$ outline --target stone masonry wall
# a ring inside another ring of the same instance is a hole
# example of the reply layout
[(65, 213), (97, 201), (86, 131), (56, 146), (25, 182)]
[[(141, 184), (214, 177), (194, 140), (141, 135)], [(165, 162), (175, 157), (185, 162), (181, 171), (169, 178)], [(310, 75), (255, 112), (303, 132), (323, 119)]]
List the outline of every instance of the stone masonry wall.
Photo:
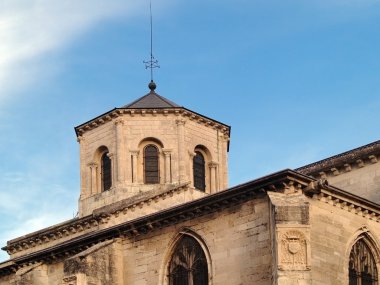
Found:
[(94, 245), (86, 250), (64, 260), (48, 263), (39, 263), (24, 267), (14, 274), (0, 278), (0, 285), (122, 285), (127, 284), (140, 285), (167, 284), (166, 275), (166, 270), (171, 257), (171, 251), (175, 246), (174, 241), (184, 234), (192, 235), (200, 239), (208, 260), (209, 267), (210, 285), (241, 285), (245, 284), (266, 285), (271, 284), (271, 270), (272, 262), (271, 245), (269, 229), (269, 205), (267, 197), (246, 202), (240, 205), (228, 208), (147, 234), (133, 238), (121, 238)]
[(372, 236), (375, 242), (379, 245), (380, 228), (380, 224), (361, 212), (353, 211), (348, 211), (347, 206), (341, 205), (339, 203), (334, 206), (332, 201), (328, 202), (324, 200), (310, 199), (311, 207), (310, 212), (311, 230), (311, 268), (313, 285), (330, 285), (348, 284), (348, 271), (349, 255), (354, 240), (360, 233), (367, 232)]
[[(193, 187), (192, 161), (195, 148), (200, 145), (207, 149), (206, 162), (206, 193), (212, 193), (228, 187), (227, 147), (228, 137), (218, 130), (212, 127), (184, 117), (178, 114), (124, 114), (87, 131), (79, 138), (80, 150), (81, 192), (79, 209), (80, 217), (90, 214), (92, 210), (110, 203), (124, 199), (145, 191), (168, 187), (182, 183), (190, 182), (190, 187)], [(144, 184), (143, 150), (145, 145), (144, 140), (156, 144), (159, 148), (159, 184)], [(101, 192), (99, 168), (100, 164), (99, 158), (95, 154), (98, 149), (103, 146), (107, 147), (112, 160), (112, 195), (107, 195), (107, 191)]]
[(145, 236), (125, 241), (125, 264), (124, 279), (126, 284), (142, 285), (167, 284), (166, 271), (170, 256), (171, 249), (175, 246), (173, 242), (178, 236), (187, 232), (196, 234), (203, 242), (208, 252), (207, 254), (211, 260), (210, 285), (240, 285), (244, 284), (267, 285), (271, 284), (271, 267), (272, 261), (269, 228), (268, 203), (267, 198), (253, 201), (202, 217), (196, 218)]
[(332, 175), (327, 178), (330, 184), (372, 201), (376, 203), (380, 203), (380, 163), (378, 162), (376, 163), (363, 165), (363, 167), (357, 167), (348, 172), (341, 172), (337, 175)]

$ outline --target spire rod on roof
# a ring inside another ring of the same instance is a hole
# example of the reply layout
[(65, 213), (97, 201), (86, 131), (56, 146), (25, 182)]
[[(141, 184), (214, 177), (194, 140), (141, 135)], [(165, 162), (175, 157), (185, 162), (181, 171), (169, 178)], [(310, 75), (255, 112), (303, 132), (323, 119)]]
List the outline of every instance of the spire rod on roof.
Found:
[(153, 69), (156, 68), (160, 68), (160, 66), (158, 64), (158, 60), (155, 59), (153, 55), (153, 33), (152, 14), (152, 4), (150, 0), (150, 60), (144, 61), (142, 62), (145, 64), (145, 68), (148, 69), (149, 67), (151, 75), (151, 80), (149, 84), (149, 87), (153, 92), (156, 87), (156, 85), (153, 80)]

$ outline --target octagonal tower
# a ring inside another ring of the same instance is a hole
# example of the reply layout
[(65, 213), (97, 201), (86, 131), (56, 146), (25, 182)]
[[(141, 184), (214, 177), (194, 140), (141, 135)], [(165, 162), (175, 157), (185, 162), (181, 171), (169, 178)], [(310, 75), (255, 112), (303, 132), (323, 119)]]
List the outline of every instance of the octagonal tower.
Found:
[(122, 200), (140, 196), (147, 192), (151, 193), (168, 190), (177, 187), (187, 187), (195, 192), (194, 197), (199, 197), (228, 188), (228, 150), (230, 134), (230, 127), (217, 121), (180, 106), (173, 102), (155, 93), (155, 85), (152, 81), (149, 85), (150, 92), (144, 96), (125, 106), (111, 110), (75, 128), (80, 146), (80, 166), (81, 192), (79, 202), (79, 215), (84, 216), (90, 214), (95, 210)]

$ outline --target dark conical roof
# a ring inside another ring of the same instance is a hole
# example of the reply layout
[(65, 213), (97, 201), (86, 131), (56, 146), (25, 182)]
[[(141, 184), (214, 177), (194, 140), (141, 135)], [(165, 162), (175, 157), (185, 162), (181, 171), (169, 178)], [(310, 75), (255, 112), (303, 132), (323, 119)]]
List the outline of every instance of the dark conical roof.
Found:
[(123, 106), (123, 108), (138, 109), (163, 108), (175, 108), (182, 107), (175, 103), (159, 95), (153, 91), (151, 91), (151, 92), (127, 105)]

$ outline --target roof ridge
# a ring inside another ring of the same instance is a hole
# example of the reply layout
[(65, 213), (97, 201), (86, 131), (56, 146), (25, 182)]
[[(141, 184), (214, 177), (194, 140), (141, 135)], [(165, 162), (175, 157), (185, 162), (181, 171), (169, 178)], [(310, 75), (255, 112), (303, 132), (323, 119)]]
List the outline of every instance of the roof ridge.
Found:
[(170, 100), (158, 94), (153, 91), (145, 95), (122, 107), (123, 108), (135, 108), (140, 109), (159, 108), (175, 108), (182, 107)]
[(174, 107), (181, 107), (172, 101), (154, 92), (153, 94), (155, 95), (163, 101), (168, 104)]
[(133, 105), (139, 101), (145, 98), (151, 94), (152, 93), (149, 93), (141, 97), (136, 99), (130, 103), (126, 105), (123, 106), (123, 108), (128, 108), (128, 107)]
[(309, 169), (319, 165), (323, 165), (325, 163), (339, 159), (341, 159), (347, 157), (347, 158), (355, 156), (357, 153), (364, 152), (375, 146), (376, 146), (380, 145), (380, 140), (378, 140), (371, 143), (343, 152), (326, 158), (306, 165), (300, 167), (295, 169), (297, 171), (307, 171), (307, 169)]

